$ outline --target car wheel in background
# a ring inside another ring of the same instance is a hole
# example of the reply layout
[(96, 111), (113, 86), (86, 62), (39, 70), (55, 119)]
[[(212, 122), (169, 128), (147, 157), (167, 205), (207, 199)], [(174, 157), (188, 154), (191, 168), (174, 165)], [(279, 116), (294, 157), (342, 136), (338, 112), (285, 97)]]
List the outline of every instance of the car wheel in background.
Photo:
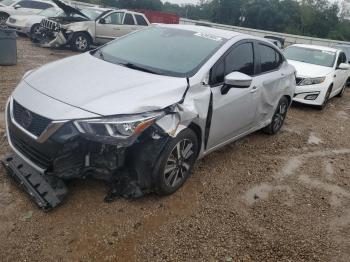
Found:
[(184, 183), (187, 179), (191, 172), (197, 157), (198, 149), (198, 144), (199, 142), (195, 133), (190, 129), (185, 129), (179, 133), (177, 137), (169, 141), (166, 146), (156, 166), (154, 176), (156, 193), (163, 195), (169, 195), (173, 193), (179, 189)]
[(7, 13), (0, 12), (0, 27), (6, 27), (6, 22), (9, 16)]
[(323, 102), (322, 105), (316, 107), (320, 110), (323, 110), (326, 106), (329, 100), (330, 95), (332, 91), (332, 84), (328, 89)]
[(30, 34), (32, 35), (36, 35), (40, 34), (40, 24), (36, 24), (32, 25), (32, 26), (30, 30)]
[(263, 129), (264, 132), (269, 134), (271, 135), (275, 134), (280, 130), (284, 123), (284, 121), (286, 117), (289, 105), (289, 101), (288, 101), (287, 97), (282, 97), (280, 100), (272, 119), (271, 123)]
[(71, 46), (73, 50), (80, 52), (84, 52), (89, 50), (90, 48), (91, 43), (91, 39), (89, 35), (87, 33), (81, 32), (77, 32), (79, 33), (74, 33), (74, 34), (71, 41)]

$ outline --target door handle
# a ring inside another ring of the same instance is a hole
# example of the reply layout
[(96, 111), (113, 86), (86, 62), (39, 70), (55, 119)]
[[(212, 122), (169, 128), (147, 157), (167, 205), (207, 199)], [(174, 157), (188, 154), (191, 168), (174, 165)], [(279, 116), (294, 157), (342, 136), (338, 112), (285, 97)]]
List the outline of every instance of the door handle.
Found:
[(251, 91), (249, 92), (254, 93), (258, 90), (257, 86), (253, 86)]
[(113, 30), (118, 30), (118, 31), (122, 29), (118, 28), (113, 28)]

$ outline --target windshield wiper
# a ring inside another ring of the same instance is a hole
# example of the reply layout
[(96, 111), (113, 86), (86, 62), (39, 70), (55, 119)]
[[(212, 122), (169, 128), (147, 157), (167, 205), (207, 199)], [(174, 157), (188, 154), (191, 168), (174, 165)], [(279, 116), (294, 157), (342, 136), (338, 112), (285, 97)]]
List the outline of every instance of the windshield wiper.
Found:
[(121, 65), (131, 69), (133, 69), (145, 72), (159, 75), (160, 73), (146, 68), (136, 65), (132, 63), (128, 62), (129, 63), (119, 63), (119, 65)]

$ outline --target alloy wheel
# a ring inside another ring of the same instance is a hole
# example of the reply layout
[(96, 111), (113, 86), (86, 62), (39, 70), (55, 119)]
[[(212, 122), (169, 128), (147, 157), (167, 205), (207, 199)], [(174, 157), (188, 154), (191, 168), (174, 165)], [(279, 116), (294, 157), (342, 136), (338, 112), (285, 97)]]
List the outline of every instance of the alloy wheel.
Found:
[(76, 39), (75, 44), (78, 50), (84, 51), (87, 47), (88, 43), (88, 40), (83, 36), (78, 36)]
[(288, 105), (286, 103), (282, 103), (280, 104), (279, 104), (278, 108), (273, 118), (273, 130), (277, 131), (278, 130), (281, 128), (284, 122), (284, 120), (286, 116)]
[(187, 175), (190, 171), (192, 163), (191, 162), (191, 157), (194, 153), (193, 148), (194, 146), (191, 140), (187, 139), (183, 139), (178, 142), (172, 150), (166, 162), (164, 170), (164, 180), (167, 186), (171, 187), (175, 187), (182, 183), (184, 179), (186, 179)]
[(36, 35), (40, 34), (40, 27), (41, 26), (38, 25), (34, 26), (33, 30), (33, 34)]

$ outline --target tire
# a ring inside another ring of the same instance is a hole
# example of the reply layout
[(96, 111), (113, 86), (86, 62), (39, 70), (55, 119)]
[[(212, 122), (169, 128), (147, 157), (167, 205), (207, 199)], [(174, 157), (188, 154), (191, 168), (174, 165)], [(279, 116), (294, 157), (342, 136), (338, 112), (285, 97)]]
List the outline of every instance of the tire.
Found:
[(332, 86), (333, 88), (332, 84), (328, 89), (323, 102), (322, 105), (316, 107), (320, 110), (323, 110), (326, 106), (329, 100), (330, 95), (332, 91)]
[(339, 97), (343, 97), (343, 96), (345, 92), (346, 87), (346, 83), (345, 83), (341, 90), (336, 96)]
[(163, 152), (158, 160), (154, 173), (155, 192), (160, 195), (170, 195), (177, 191), (184, 183), (190, 175), (197, 157), (198, 149), (198, 140), (196, 134), (190, 129), (185, 129), (179, 133), (177, 137), (171, 140), (167, 143)]
[(40, 34), (40, 24), (37, 23), (37, 24), (32, 25), (32, 26), (30, 30), (30, 34), (31, 36)]
[(8, 20), (9, 15), (6, 13), (0, 12), (0, 27), (7, 27), (6, 22), (7, 18)]
[(91, 39), (89, 35), (87, 33), (83, 32), (79, 32), (74, 34), (71, 40), (71, 48), (75, 51), (81, 52), (85, 52), (89, 50), (90, 48), (91, 43)]
[(289, 105), (289, 101), (288, 101), (287, 97), (282, 97), (279, 102), (275, 112), (272, 118), (272, 120), (270, 124), (263, 129), (264, 132), (268, 134), (273, 135), (277, 133), (280, 130), (284, 123), (284, 121), (286, 117)]

